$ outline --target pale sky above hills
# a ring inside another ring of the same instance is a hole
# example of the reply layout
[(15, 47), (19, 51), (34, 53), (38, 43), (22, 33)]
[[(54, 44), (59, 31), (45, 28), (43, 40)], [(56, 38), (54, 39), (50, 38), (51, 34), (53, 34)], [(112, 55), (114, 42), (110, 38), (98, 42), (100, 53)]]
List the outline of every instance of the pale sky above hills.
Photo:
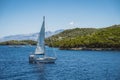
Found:
[(0, 37), (17, 34), (25, 34), (30, 33), (39, 32), (42, 22), (42, 17), (45, 16), (46, 16), (46, 31), (54, 31), (60, 29), (66, 29), (78, 27), (82, 28), (83, 27), (91, 27), (100, 28), (110, 26), (116, 24), (120, 24), (120, 0), (0, 0)]

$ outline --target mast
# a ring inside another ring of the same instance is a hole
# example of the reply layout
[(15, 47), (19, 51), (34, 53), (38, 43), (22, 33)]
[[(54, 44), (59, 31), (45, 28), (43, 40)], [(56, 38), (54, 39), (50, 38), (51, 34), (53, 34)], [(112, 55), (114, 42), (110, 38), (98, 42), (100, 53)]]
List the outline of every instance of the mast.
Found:
[(43, 17), (44, 27), (45, 25), (45, 16), (43, 16)]
[(44, 57), (46, 57), (45, 50), (45, 16), (43, 16), (43, 20), (44, 30)]

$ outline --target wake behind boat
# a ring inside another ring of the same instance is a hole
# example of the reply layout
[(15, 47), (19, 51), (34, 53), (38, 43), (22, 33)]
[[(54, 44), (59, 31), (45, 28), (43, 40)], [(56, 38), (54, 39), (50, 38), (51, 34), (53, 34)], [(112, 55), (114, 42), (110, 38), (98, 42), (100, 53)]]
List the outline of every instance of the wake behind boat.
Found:
[[(29, 62), (32, 63), (54, 63), (56, 61), (56, 57), (50, 57), (46, 55), (45, 50), (45, 17), (43, 17), (43, 21), (41, 29), (39, 33), (37, 42), (37, 46), (34, 53), (29, 56)], [(52, 54), (52, 53), (51, 52), (51, 54)], [(42, 56), (42, 57), (41, 58), (41, 56)]]

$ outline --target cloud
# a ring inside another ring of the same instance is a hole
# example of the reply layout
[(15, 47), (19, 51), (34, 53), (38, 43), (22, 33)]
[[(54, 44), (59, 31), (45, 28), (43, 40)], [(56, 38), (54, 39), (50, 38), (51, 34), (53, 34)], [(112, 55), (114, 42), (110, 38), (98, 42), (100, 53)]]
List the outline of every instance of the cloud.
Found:
[(73, 21), (68, 24), (70, 25), (74, 25), (74, 22)]

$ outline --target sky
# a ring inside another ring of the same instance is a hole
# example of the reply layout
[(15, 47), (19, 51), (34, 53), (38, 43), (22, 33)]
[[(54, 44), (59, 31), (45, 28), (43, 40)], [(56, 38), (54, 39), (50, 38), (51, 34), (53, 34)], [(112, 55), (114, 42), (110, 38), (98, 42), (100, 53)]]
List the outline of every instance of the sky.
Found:
[(22, 34), (35, 33), (40, 31), (40, 28), (42, 24), (42, 17), (45, 16), (46, 18), (46, 24), (45, 22), (46, 31), (53, 31), (61, 29), (69, 29), (78, 27), (81, 28), (100, 28), (110, 26), (116, 24), (120, 24), (120, 0), (0, 0), (0, 37), (2, 37), (10, 35)]

